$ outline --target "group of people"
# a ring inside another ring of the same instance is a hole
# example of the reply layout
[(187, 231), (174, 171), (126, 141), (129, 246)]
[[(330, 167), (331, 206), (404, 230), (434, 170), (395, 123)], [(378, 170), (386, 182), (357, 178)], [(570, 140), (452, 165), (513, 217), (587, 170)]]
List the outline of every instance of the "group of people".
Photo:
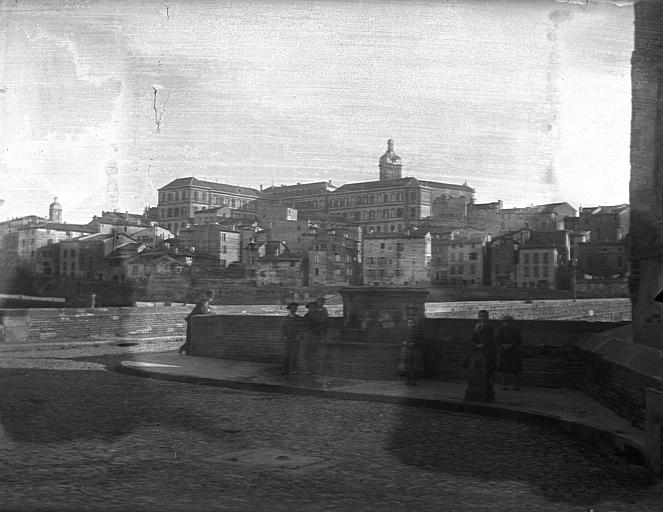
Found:
[(482, 309), (478, 314), (478, 320), (472, 332), (472, 347), (466, 361), (466, 366), (469, 371), (469, 381), (465, 399), (471, 400), (490, 401), (494, 400), (494, 390), (493, 386), (496, 371), (502, 374), (503, 389), (507, 391), (510, 381), (515, 390), (520, 390), (520, 377), (522, 370), (522, 365), (520, 349), (522, 344), (522, 335), (520, 329), (513, 324), (513, 316), (505, 315), (501, 320), (501, 324), (497, 331), (489, 321), (488, 311)]
[[(477, 401), (491, 401), (495, 398), (493, 385), (496, 371), (502, 374), (503, 389), (507, 391), (509, 384), (516, 390), (520, 390), (520, 377), (522, 370), (521, 352), (522, 338), (520, 329), (513, 324), (513, 317), (508, 315), (503, 317), (500, 325), (497, 329), (490, 323), (488, 311), (482, 309), (478, 314), (478, 320), (473, 329), (471, 337), (472, 346), (466, 360), (469, 377), (466, 399)], [(303, 317), (298, 314), (300, 305), (296, 302), (292, 302), (287, 305), (288, 315), (282, 320), (281, 329), (285, 345), (282, 375), (303, 371), (308, 375), (312, 374), (315, 367), (318, 345), (325, 338), (329, 322), (329, 316), (323, 296), (306, 304), (307, 312)], [(421, 324), (413, 319), (408, 319), (406, 335), (402, 345), (399, 373), (407, 378), (407, 385), (414, 385), (423, 372), (423, 358)], [(191, 353), (191, 320), (193, 316), (211, 313), (210, 304), (214, 297), (213, 291), (208, 291), (187, 317), (186, 341), (179, 349), (180, 353)]]
[(307, 312), (303, 317), (298, 314), (299, 304), (293, 301), (287, 305), (288, 314), (281, 323), (281, 332), (283, 336), (285, 345), (282, 375), (289, 375), (303, 370), (307, 375), (312, 374), (315, 367), (318, 345), (325, 337), (329, 322), (329, 315), (325, 303), (324, 297), (320, 297), (315, 300), (306, 304)]

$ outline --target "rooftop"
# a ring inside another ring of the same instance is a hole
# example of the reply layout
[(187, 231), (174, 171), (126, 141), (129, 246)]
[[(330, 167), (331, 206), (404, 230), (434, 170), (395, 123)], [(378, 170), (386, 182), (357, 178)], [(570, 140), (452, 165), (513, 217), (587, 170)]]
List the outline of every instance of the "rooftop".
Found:
[(178, 189), (190, 187), (196, 187), (225, 193), (236, 194), (242, 194), (255, 197), (259, 197), (263, 194), (257, 190), (252, 188), (200, 180), (194, 177), (187, 177), (183, 178), (177, 178), (158, 190), (160, 191), (165, 190)]
[(405, 177), (400, 179), (388, 180), (381, 180), (364, 182), (352, 183), (340, 186), (334, 193), (339, 194), (351, 192), (368, 191), (400, 187), (416, 187), (443, 188), (457, 190), (461, 190), (474, 193), (474, 189), (466, 185), (460, 185), (443, 183), (431, 181), (422, 180), (412, 177)]

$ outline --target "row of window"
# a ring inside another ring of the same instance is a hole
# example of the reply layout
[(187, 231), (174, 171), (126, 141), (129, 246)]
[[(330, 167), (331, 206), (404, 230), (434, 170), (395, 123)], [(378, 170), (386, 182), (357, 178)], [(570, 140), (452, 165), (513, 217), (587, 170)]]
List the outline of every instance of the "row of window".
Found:
[[(464, 260), (464, 253), (460, 252), (458, 253), (451, 253), (450, 256), (450, 261), (453, 262), (458, 261), (460, 262)], [(473, 253), (468, 253), (468, 260), (471, 261), (478, 261), (478, 253), (476, 252), (471, 252)]]
[(191, 199), (194, 201), (200, 201), (211, 205), (237, 207), (245, 207), (254, 201), (237, 198), (231, 196), (227, 196), (211, 192), (194, 190), (191, 195), (188, 190), (181, 190), (183, 191), (165, 192), (161, 192), (159, 200), (161, 204), (186, 200)]
[[(541, 274), (540, 271), (540, 267), (531, 267), (531, 273), (533, 277), (539, 277), (540, 274), (543, 277), (549, 277), (549, 267), (547, 266), (541, 267)], [(530, 277), (530, 267), (525, 266), (523, 269), (523, 273), (524, 277)]]
[(360, 206), (372, 204), (385, 203), (402, 202), (409, 199), (410, 202), (415, 202), (417, 197), (416, 191), (411, 191), (408, 193), (396, 192), (377, 194), (350, 196), (330, 199), (329, 203), (330, 207), (337, 207)]
[[(386, 243), (382, 242), (379, 245), (380, 250), (386, 250), (384, 249), (393, 250), (394, 246), (391, 244), (387, 246)], [(404, 244), (400, 242), (396, 243), (396, 251), (399, 252), (403, 252), (404, 250)], [(374, 246), (374, 242), (368, 242), (368, 248), (372, 250)]]
[(523, 254), (523, 264), (529, 264), (530, 262), (534, 264), (538, 264), (540, 260), (544, 264), (550, 264), (550, 253), (546, 252), (542, 254), (536, 253), (527, 253)]
[[(463, 274), (465, 273), (465, 269), (464, 265), (452, 265), (450, 268), (449, 274), (454, 275)], [(469, 274), (474, 275), (475, 275), (477, 270), (476, 265), (472, 264), (473, 265), (469, 265)]]
[[(378, 264), (383, 266), (388, 264), (389, 265), (395, 265), (397, 268), (403, 265), (407, 265), (407, 260), (406, 262), (404, 257), (403, 259), (397, 258), (396, 260), (388, 259), (384, 256), (376, 258), (372, 256), (368, 256), (365, 260), (367, 265), (371, 265)], [(417, 259), (412, 257), (411, 261), (411, 265), (415, 266), (417, 263)]]
[[(336, 277), (341, 277), (342, 273), (342, 269), (335, 269), (333, 272)], [(319, 276), (320, 274), (320, 270), (317, 266), (313, 270), (314, 277), (315, 276)], [(346, 273), (347, 277), (352, 275), (352, 271), (351, 267), (346, 269)]]
[[(342, 258), (340, 254), (336, 253), (334, 256), (334, 260), (336, 263), (340, 263)], [(318, 254), (315, 254), (313, 259), (315, 264), (319, 264), (320, 259)], [(345, 258), (345, 262), (348, 263), (352, 261), (352, 257), (350, 255), (346, 255)]]

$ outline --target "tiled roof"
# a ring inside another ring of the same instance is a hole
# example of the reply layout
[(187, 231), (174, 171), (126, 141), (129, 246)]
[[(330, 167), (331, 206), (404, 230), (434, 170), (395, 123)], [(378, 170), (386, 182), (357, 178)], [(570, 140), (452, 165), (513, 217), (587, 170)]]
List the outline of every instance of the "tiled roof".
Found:
[(581, 207), (581, 213), (588, 214), (611, 214), (622, 213), (630, 210), (630, 204), (619, 204), (621, 205), (604, 206), (604, 205), (593, 207)]
[(268, 196), (277, 196), (290, 194), (296, 192), (307, 192), (313, 194), (325, 193), (336, 188), (337, 187), (328, 182), (324, 181), (320, 182), (314, 182), (301, 184), (301, 183), (290, 185), (270, 186), (263, 190), (263, 193)]
[(161, 191), (163, 190), (176, 189), (187, 187), (197, 187), (210, 189), (219, 192), (237, 194), (242, 194), (257, 197), (259, 197), (263, 194), (257, 190), (252, 188), (206, 181), (200, 180), (194, 177), (188, 177), (184, 178), (177, 178), (158, 190)]
[(29, 225), (19, 227), (17, 230), (42, 229), (49, 229), (58, 231), (73, 232), (92, 233), (96, 233), (96, 230), (91, 228), (86, 225), (74, 224), (70, 224), (50, 222), (47, 221)]
[(462, 190), (474, 193), (474, 189), (466, 185), (460, 185), (443, 183), (431, 181), (422, 180), (412, 177), (404, 177), (404, 178), (389, 180), (382, 180), (354, 183), (343, 185), (336, 190), (333, 194), (339, 194), (353, 192), (378, 190), (399, 187), (406, 187), (410, 186), (415, 187), (420, 186), (434, 188), (444, 188), (456, 190)]

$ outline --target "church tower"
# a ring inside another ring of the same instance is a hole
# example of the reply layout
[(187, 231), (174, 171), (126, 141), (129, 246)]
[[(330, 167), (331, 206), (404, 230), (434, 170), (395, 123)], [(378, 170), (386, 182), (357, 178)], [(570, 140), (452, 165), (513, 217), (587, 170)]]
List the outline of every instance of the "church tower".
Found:
[(383, 155), (381, 157), (379, 161), (379, 181), (387, 180), (400, 179), (402, 176), (402, 163), (401, 159), (394, 151), (394, 142), (392, 138), (387, 141), (387, 152)]
[(57, 197), (54, 197), (54, 201), (50, 204), (49, 209), (49, 221), (51, 222), (62, 223), (62, 205), (57, 202)]

